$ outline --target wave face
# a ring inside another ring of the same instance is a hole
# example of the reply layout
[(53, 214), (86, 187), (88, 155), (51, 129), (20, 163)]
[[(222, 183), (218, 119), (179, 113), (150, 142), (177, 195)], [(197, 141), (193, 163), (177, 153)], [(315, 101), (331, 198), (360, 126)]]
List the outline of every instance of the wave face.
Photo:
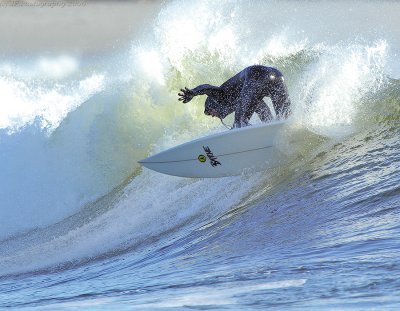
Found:
[[(400, 35), (397, 14), (400, 4), (393, 2), (354, 1), (320, 2), (265, 1), (175, 1), (162, 4), (157, 19), (145, 26), (150, 30), (142, 37), (133, 39), (129, 49), (110, 52), (99, 57), (69, 55), (16, 57), (0, 62), (0, 198), (0, 289), (5, 295), (0, 307), (62, 308), (89, 307), (155, 309), (188, 307), (243, 308), (279, 306), (285, 308), (304, 306), (335, 308), (371, 308), (382, 304), (389, 307), (398, 303), (398, 267), (400, 179), (400, 88)], [(293, 113), (282, 136), (281, 146), (289, 156), (286, 165), (271, 171), (217, 179), (186, 179), (162, 175), (139, 167), (137, 161), (149, 155), (194, 138), (225, 129), (221, 124), (203, 114), (203, 97), (184, 105), (177, 101), (178, 89), (205, 83), (218, 85), (252, 63), (278, 67), (285, 75), (293, 106)]]

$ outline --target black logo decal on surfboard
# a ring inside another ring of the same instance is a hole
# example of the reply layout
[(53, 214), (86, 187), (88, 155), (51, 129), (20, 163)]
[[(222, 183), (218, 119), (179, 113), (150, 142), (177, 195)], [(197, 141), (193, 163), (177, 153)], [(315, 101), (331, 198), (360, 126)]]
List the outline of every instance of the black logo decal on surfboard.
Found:
[(208, 146), (203, 146), (204, 151), (205, 151), (207, 156), (209, 159), (212, 166), (215, 167), (219, 165), (221, 165), (221, 164), (218, 160), (216, 156), (213, 155), (213, 153)]

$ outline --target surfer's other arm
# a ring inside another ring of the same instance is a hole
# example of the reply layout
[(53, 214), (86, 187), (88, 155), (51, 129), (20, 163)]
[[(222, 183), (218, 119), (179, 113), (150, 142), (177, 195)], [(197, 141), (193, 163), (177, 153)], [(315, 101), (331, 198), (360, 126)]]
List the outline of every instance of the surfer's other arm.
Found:
[(184, 103), (185, 103), (189, 102), (194, 96), (203, 95), (213, 96), (217, 96), (221, 91), (220, 87), (215, 86), (207, 84), (203, 84), (196, 87), (192, 89), (188, 89), (186, 86), (184, 89), (181, 89), (181, 93), (177, 94), (181, 97), (178, 99)]

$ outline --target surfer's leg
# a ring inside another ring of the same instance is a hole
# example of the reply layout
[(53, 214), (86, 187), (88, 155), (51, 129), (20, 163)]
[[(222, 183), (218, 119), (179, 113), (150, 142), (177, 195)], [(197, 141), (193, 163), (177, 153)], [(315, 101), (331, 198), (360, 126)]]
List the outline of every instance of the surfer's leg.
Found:
[(267, 104), (262, 100), (258, 103), (258, 104), (255, 111), (262, 122), (268, 122), (272, 120), (273, 119), (272, 114)]
[(249, 99), (246, 97), (242, 97), (242, 96), (237, 100), (236, 105), (235, 114), (234, 127), (241, 128), (239, 127), (247, 126), (248, 124), (249, 118), (246, 118), (245, 114), (248, 109), (249, 103)]
[(277, 116), (280, 120), (281, 118), (285, 119), (290, 115), (291, 111), (290, 107), (291, 105), (286, 85), (282, 82), (276, 85), (271, 93), (271, 99)]
[[(252, 101), (250, 88), (248, 84), (248, 81), (245, 81), (239, 97), (237, 101), (236, 102), (234, 127), (238, 127), (247, 126), (249, 120), (251, 116), (251, 114), (249, 118), (249, 111), (252, 105)], [(253, 113), (255, 109), (256, 108), (253, 109)]]
[(244, 83), (239, 97), (237, 101), (235, 113), (235, 127), (239, 127), (248, 125), (248, 122), (253, 114), (257, 109), (260, 106), (260, 113), (262, 113), (264, 119), (267, 117), (269, 110), (264, 102), (266, 109), (262, 109), (260, 102), (265, 95), (265, 90), (263, 78), (263, 72), (260, 73), (254, 70), (249, 70), (246, 74)]
[(242, 94), (237, 102), (235, 113), (235, 122), (234, 126), (237, 127), (241, 127), (249, 125), (249, 121), (252, 116), (256, 110), (258, 106), (259, 101), (253, 96), (251, 92), (244, 92), (244, 94)]

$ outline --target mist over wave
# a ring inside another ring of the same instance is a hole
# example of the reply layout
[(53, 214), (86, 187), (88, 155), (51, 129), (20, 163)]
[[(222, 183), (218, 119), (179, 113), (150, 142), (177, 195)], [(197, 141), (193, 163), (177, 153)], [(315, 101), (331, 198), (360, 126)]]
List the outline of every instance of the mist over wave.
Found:
[[(337, 152), (333, 146), (372, 127), (397, 127), (399, 118), (399, 66), (395, 65), (400, 46), (398, 28), (392, 27), (390, 17), (387, 24), (382, 24), (375, 14), (378, 7), (389, 14), (394, 11), (388, 3), (333, 2), (320, 3), (306, 2), (299, 6), (292, 2), (204, 1), (192, 3), (175, 1), (163, 5), (156, 21), (149, 28), (151, 32), (133, 40), (129, 50), (107, 55), (96, 61), (68, 55), (47, 58), (41, 57), (23, 63), (16, 59), (0, 65), (0, 168), (2, 175), (0, 186), (1, 205), (0, 228), (1, 249), (0, 268), (2, 274), (29, 272), (39, 269), (78, 266), (83, 262), (131, 251), (145, 245), (158, 248), (184, 237), (197, 228), (235, 209), (251, 206), (274, 191), (279, 193), (282, 187), (317, 163), (318, 156)], [(196, 98), (186, 106), (177, 101), (177, 93), (182, 86), (192, 87), (204, 83), (219, 85), (244, 67), (253, 64), (262, 64), (279, 68), (285, 75), (293, 105), (293, 115), (289, 121), (287, 136), (298, 137), (299, 144), (286, 147), (292, 161), (279, 170), (212, 180), (193, 180), (171, 177), (140, 169), (135, 162), (148, 155), (205, 134), (226, 129), (216, 121), (203, 115), (203, 98)], [(349, 27), (357, 28), (357, 32), (349, 34)]]

